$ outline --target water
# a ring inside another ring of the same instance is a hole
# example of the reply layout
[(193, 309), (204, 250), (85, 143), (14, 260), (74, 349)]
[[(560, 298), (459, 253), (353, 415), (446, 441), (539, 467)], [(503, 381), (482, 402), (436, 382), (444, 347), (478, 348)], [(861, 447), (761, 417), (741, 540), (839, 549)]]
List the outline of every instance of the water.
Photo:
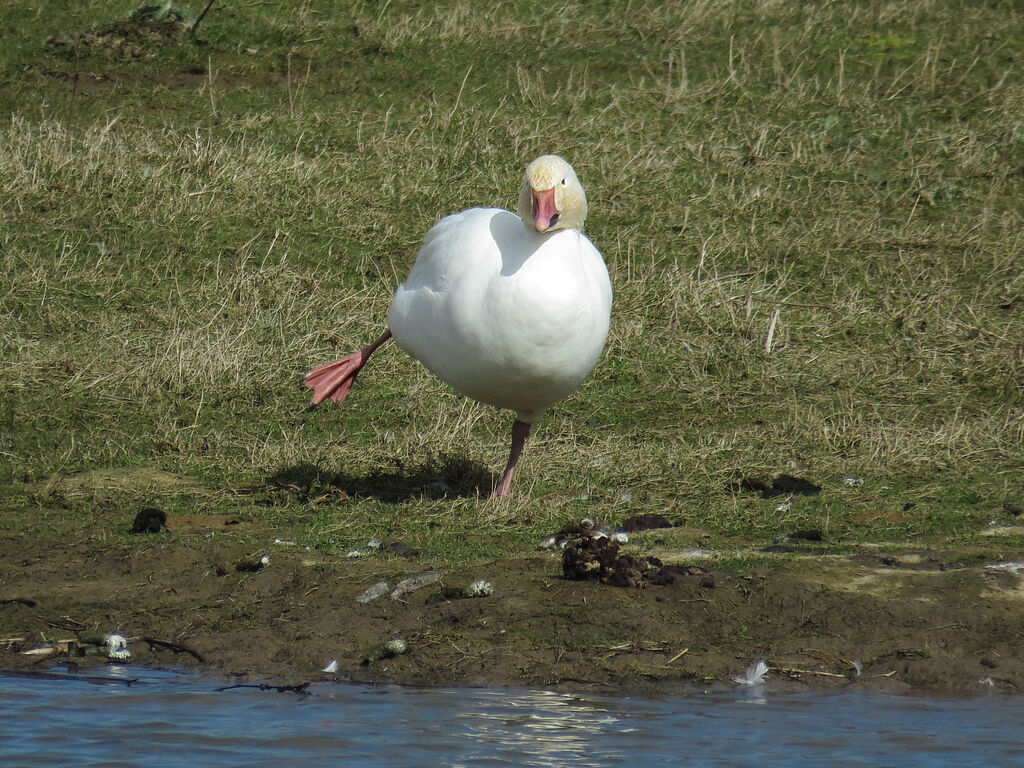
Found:
[(209, 680), (182, 673), (113, 667), (81, 677), (56, 673), (50, 678), (0, 675), (0, 766), (271, 766), (322, 765), (365, 766), (759, 766), (912, 766), (924, 768), (1015, 765), (1024, 761), (1024, 698), (997, 695), (964, 699), (926, 699), (859, 692), (772, 694), (769, 689), (644, 698), (516, 690), (378, 688), (330, 684), (312, 686), (306, 696), (247, 688), (220, 691)]

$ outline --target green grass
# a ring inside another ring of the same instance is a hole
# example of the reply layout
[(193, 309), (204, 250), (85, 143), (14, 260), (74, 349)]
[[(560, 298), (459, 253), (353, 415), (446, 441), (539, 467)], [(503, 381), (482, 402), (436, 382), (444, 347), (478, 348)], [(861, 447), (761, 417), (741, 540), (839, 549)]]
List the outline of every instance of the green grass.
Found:
[[(60, 10), (8, 2), (0, 70), (0, 351), (0, 480), (10, 515), (52, 503), (23, 483), (103, 467), (152, 467), (196, 477), (211, 493), (159, 496), (126, 489), (103, 503), (243, 509), (342, 548), (369, 535), (400, 536), (439, 556), (470, 557), (530, 546), (540, 534), (583, 514), (611, 522), (651, 510), (717, 534), (768, 540), (793, 529), (819, 527), (835, 540), (969, 534), (1024, 503), (1024, 98), (1021, 12), (1011, 3), (866, 1), (803, 5), (771, 2), (603, 3), (216, 3), (193, 35), (182, 26), (128, 34), (132, 3), (96, 0)], [(510, 503), (490, 504), (472, 497), (504, 464), (510, 418), (453, 394), (395, 348), (378, 353), (344, 406), (308, 413), (300, 378), (308, 368), (375, 338), (426, 229), (444, 214), (474, 205), (512, 205), (523, 163), (552, 150), (573, 162), (592, 200), (587, 232), (606, 257), (617, 297), (606, 355), (578, 394), (556, 407), (533, 432)], [(825, 489), (779, 513), (776, 502), (727, 490), (737, 480), (783, 472), (807, 476)], [(220, 489), (242, 482), (269, 483), (254, 496), (236, 497)], [(69, 506), (73, 517), (95, 513), (96, 505), (80, 498)]]

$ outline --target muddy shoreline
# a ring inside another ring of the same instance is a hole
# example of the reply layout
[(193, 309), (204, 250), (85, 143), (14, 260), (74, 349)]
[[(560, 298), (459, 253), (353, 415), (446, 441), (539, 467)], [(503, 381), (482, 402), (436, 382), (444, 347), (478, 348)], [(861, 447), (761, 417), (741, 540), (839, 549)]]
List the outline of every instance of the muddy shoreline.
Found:
[[(252, 534), (162, 532), (102, 542), (21, 535), (0, 539), (0, 668), (45, 670), (63, 662), (81, 669), (108, 663), (102, 638), (115, 631), (127, 637), (132, 663), (164, 667), (197, 668), (215, 676), (287, 686), (322, 680), (421, 685), (548, 687), (626, 692), (733, 686), (751, 662), (764, 658), (770, 668), (769, 685), (781, 687), (861, 688), (963, 694), (1019, 690), (1024, 683), (1024, 661), (1018, 657), (1024, 627), (1022, 579), (1005, 550), (954, 551), (912, 547), (873, 555), (871, 546), (845, 555), (824, 554), (812, 544), (782, 548), (777, 564), (738, 574), (716, 568), (713, 553), (656, 551), (662, 562), (700, 566), (668, 584), (629, 589), (563, 578), (560, 553), (520, 552), (498, 560), (455, 566), (374, 550), (361, 557), (319, 553), (285, 542), (254, 547)], [(493, 587), (492, 593), (462, 598), (461, 589), (482, 579)], [(399, 583), (412, 577), (417, 588), (392, 596)], [(380, 644), (401, 638), (403, 652), (393, 653)], [(322, 671), (334, 659), (336, 671)]]

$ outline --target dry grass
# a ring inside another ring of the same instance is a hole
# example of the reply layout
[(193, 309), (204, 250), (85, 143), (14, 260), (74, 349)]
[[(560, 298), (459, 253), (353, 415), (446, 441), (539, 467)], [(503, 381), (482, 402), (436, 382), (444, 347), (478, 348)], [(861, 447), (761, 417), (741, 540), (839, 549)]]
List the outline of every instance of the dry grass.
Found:
[[(204, 20), (204, 38), (125, 64), (92, 49), (52, 51), (41, 40), (89, 26), (72, 15), (44, 20), (14, 13), (11, 23), (38, 44), (6, 52), (2, 72), (12, 74), (14, 55), (28, 63), (1, 93), (12, 117), (0, 130), (0, 344), (0, 475), (11, 482), (104, 467), (149, 465), (197, 476), (209, 485), (282, 478), (303, 491), (297, 501), (267, 490), (269, 500), (331, 539), (345, 526), (353, 539), (383, 527), (449, 549), (469, 531), (505, 527), (525, 538), (584, 512), (613, 522), (637, 511), (658, 510), (719, 535), (777, 535), (795, 527), (825, 526), (834, 537), (878, 535), (878, 515), (888, 515), (885, 533), (966, 532), (1024, 498), (1024, 358), (1023, 86), (1012, 74), (1024, 52), (1012, 7), (963, 9), (954, 3), (853, 2), (813, 8), (766, 1), (754, 4), (633, 2), (624, 7), (392, 3), (382, 6), (306, 2), (291, 15), (262, 6), (219, 10)], [(523, 462), (515, 500), (493, 506), (475, 499), (504, 462), (510, 418), (459, 398), (394, 349), (379, 353), (344, 408), (307, 413), (299, 380), (306, 368), (376, 337), (424, 230), (440, 216), (471, 204), (510, 206), (523, 161), (553, 149), (574, 161), (593, 201), (589, 233), (606, 255), (617, 296), (606, 358), (583, 388), (538, 426)], [(827, 489), (787, 511), (727, 489), (741, 477), (802, 472)], [(332, 484), (354, 494), (347, 503), (309, 503)], [(435, 498), (446, 487), (466, 497)]]

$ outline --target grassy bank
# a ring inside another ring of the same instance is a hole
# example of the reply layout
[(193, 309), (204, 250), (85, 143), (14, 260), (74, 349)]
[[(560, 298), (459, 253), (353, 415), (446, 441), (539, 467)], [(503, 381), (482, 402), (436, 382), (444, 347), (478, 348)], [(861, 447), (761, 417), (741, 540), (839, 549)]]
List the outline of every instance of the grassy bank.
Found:
[[(614, 523), (636, 512), (658, 511), (715, 541), (741, 537), (767, 541), (796, 530), (818, 529), (829, 543), (914, 537), (970, 538), (993, 522), (1012, 524), (1024, 504), (1024, 106), (1022, 18), (1014, 3), (864, 2), (799, 5), (772, 2), (600, 3), (216, 3), (193, 30), (205, 2), (134, 18), (132, 3), (95, 0), (64, 10), (7, 2), (0, 67), (0, 501), (8, 535), (28, 516), (46, 514), (54, 527), (94, 515), (105, 535), (123, 536), (138, 506), (160, 506), (172, 514), (234, 511), (290, 529), (301, 542), (330, 551), (377, 537), (399, 538), (436, 558), (469, 559), (533, 545), (539, 536), (583, 514)], [(558, 152), (573, 162), (592, 200), (587, 232), (606, 257), (617, 297), (607, 352), (590, 380), (535, 428), (510, 503), (482, 501), (505, 458), (511, 416), (463, 400), (394, 349), (378, 354), (343, 407), (306, 411), (305, 370), (375, 338), (426, 229), (444, 214), (473, 205), (512, 205), (523, 163), (542, 152)], [(73, 493), (46, 478), (98, 470), (146, 468), (189, 477), (179, 485), (113, 481)], [(824, 490), (786, 505), (736, 488), (736, 482), (785, 473), (806, 477)]]

